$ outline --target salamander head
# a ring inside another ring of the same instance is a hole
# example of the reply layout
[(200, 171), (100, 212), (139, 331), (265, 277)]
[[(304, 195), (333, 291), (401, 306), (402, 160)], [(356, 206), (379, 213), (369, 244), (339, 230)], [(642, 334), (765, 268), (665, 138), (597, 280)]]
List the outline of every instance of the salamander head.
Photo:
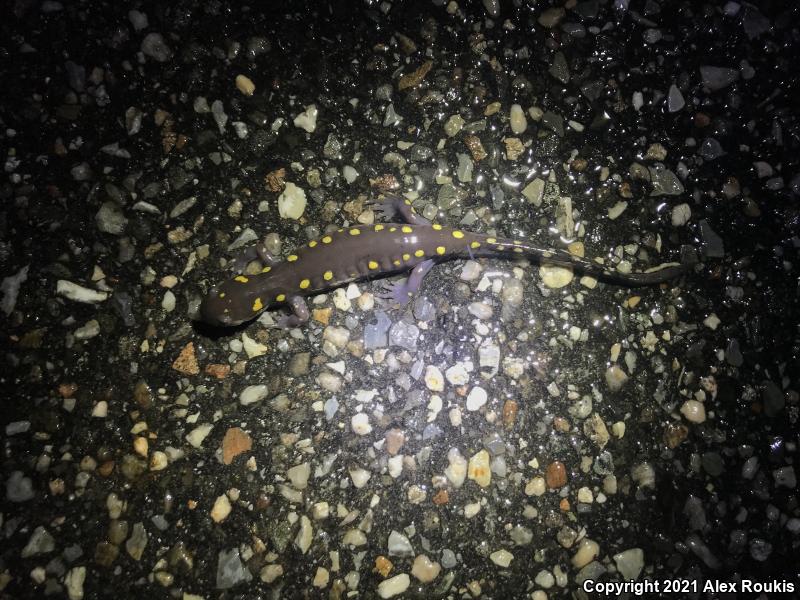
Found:
[(268, 307), (256, 293), (253, 286), (248, 286), (247, 277), (241, 275), (211, 289), (201, 302), (198, 316), (200, 321), (216, 327), (231, 327), (239, 325), (255, 318)]

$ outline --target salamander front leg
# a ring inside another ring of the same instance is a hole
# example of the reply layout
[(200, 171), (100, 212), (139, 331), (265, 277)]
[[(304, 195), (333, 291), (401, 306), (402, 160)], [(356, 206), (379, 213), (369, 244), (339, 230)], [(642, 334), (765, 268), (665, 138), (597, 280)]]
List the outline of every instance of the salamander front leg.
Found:
[(282, 329), (292, 329), (307, 322), (310, 317), (309, 309), (304, 298), (300, 296), (293, 296), (288, 299), (287, 305), (293, 314), (283, 315), (276, 320), (276, 327)]
[(407, 279), (387, 284), (383, 293), (378, 295), (380, 298), (393, 301), (402, 306), (406, 305), (419, 289), (424, 277), (436, 263), (433, 259), (428, 259), (415, 266)]
[(271, 267), (280, 262), (268, 252), (263, 242), (257, 242), (257, 243), (241, 251), (233, 260), (231, 264), (231, 270), (240, 273), (244, 271), (248, 263), (258, 258), (264, 265)]
[(404, 222), (414, 225), (431, 225), (430, 221), (416, 213), (410, 202), (395, 194), (389, 194), (384, 197), (382, 201), (371, 201), (373, 211), (385, 220), (390, 221), (399, 215)]

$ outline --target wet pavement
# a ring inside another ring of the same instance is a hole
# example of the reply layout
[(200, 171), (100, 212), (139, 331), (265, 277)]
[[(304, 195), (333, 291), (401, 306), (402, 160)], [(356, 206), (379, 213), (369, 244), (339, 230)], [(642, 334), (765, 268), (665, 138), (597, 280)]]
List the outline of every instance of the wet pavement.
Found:
[[(665, 597), (719, 597), (704, 586), (737, 583), (735, 597), (797, 597), (800, 520), (796, 476), (799, 389), (798, 231), (800, 227), (799, 10), (781, 3), (605, 2), (298, 2), (279, 10), (215, 2), (110, 4), (15, 0), (1, 26), (3, 176), (0, 250), (3, 340), (0, 499), (0, 598), (333, 598), (582, 598), (595, 583), (650, 582)], [(627, 274), (673, 261), (687, 264), (687, 275), (660, 286), (630, 289), (524, 260), (456, 260), (436, 266), (406, 308), (379, 299), (380, 281), (361, 281), (311, 299), (311, 322), (291, 331), (274, 328), (274, 312), (233, 330), (211, 328), (193, 320), (204, 293), (230, 275), (231, 260), (258, 240), (281, 259), (315, 238), (348, 225), (380, 222), (369, 201), (391, 190), (410, 200), (418, 213), (440, 223), (568, 251)]]

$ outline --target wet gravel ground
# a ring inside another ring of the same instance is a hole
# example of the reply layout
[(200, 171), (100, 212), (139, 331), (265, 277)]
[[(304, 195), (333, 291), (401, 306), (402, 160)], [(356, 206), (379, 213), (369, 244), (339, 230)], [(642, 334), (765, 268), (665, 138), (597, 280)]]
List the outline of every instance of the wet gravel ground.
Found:
[[(2, 184), (2, 471), (0, 477), (0, 598), (228, 598), (584, 598), (583, 583), (680, 579), (700, 586), (668, 597), (717, 597), (701, 590), (705, 581), (759, 581), (770, 597), (794, 597), (773, 582), (797, 582), (800, 523), (796, 478), (800, 338), (798, 300), (800, 129), (797, 114), (800, 11), (786, 3), (610, 1), (296, 2), (279, 10), (213, 1), (130, 4), (18, 0), (3, 8), (0, 118), (4, 165)], [(273, 314), (233, 330), (215, 330), (193, 322), (200, 299), (242, 249), (260, 240), (281, 257), (327, 231), (377, 220), (367, 201), (387, 191), (402, 193), (426, 217), (474, 231), (533, 240), (630, 272), (675, 260), (689, 264), (687, 275), (666, 285), (632, 290), (522, 261), (455, 261), (435, 267), (415, 300), (403, 309), (377, 299), (378, 282), (365, 281), (313, 299), (310, 324), (289, 332), (273, 328)]]

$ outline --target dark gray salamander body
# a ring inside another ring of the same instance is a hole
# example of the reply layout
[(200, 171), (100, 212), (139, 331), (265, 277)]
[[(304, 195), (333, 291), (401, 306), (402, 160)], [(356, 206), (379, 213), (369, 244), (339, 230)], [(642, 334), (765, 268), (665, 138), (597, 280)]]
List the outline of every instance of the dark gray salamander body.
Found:
[(283, 261), (277, 261), (262, 251), (258, 253), (265, 265), (260, 273), (237, 276), (212, 289), (202, 302), (200, 308), (200, 320), (215, 326), (234, 326), (253, 319), (265, 310), (287, 304), (294, 313), (279, 320), (279, 326), (290, 327), (306, 322), (309, 315), (304, 297), (317, 294), (356, 280), (382, 277), (403, 272), (410, 272), (408, 279), (391, 287), (389, 297), (402, 304), (406, 303), (418, 288), (423, 277), (435, 263), (459, 258), (484, 257), (528, 258), (540, 263), (574, 267), (586, 274), (608, 282), (631, 287), (653, 285), (672, 279), (685, 271), (680, 265), (671, 264), (646, 272), (624, 274), (606, 269), (601, 265), (581, 259), (561, 250), (545, 250), (534, 247), (523, 241), (493, 237), (429, 223), (413, 211), (405, 200), (392, 196), (381, 205), (379, 211), (389, 216), (400, 215), (407, 223), (386, 223), (345, 228), (310, 242)]

